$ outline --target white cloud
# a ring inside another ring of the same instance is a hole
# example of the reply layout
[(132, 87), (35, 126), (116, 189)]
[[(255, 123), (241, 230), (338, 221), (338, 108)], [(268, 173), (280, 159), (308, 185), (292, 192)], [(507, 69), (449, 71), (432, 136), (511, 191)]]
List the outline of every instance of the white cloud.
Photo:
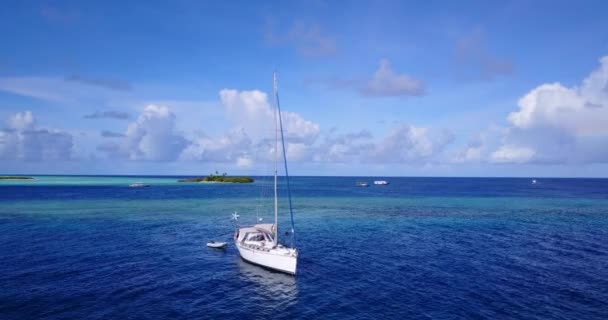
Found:
[(24, 111), (16, 114), (8, 120), (8, 125), (9, 129), (0, 131), (0, 159), (7, 160), (41, 161), (46, 160), (66, 160), (71, 158), (73, 143), (73, 138), (71, 134), (57, 130), (38, 128), (36, 122), (34, 115), (29, 111)]
[(126, 134), (126, 139), (129, 150), (129, 156), (131, 159), (160, 160), (173, 160), (177, 159), (188, 143), (186, 139), (176, 132), (175, 123), (175, 116), (168, 107), (152, 105), (148, 105), (140, 115), (137, 121), (129, 125)]
[[(222, 89), (220, 93), (221, 102), (226, 110), (229, 120), (234, 123), (237, 127), (242, 128), (254, 139), (259, 140), (266, 138), (270, 138), (274, 139), (274, 112), (269, 103), (268, 98), (266, 93), (257, 90), (247, 91), (241, 91), (230, 89)], [(319, 135), (320, 129), (319, 124), (313, 122), (305, 119), (296, 113), (283, 111), (282, 114), (284, 133), (287, 141), (302, 143), (309, 145), (313, 144)]]
[(33, 114), (29, 111), (24, 111), (26, 112), (21, 112), (16, 114), (10, 118), (8, 123), (10, 128), (15, 130), (22, 131), (33, 128), (35, 121)]
[(533, 149), (524, 147), (519, 147), (511, 145), (504, 145), (490, 155), (490, 161), (498, 163), (524, 163), (528, 162), (533, 158), (536, 153)]
[(518, 101), (519, 110), (511, 113), (507, 118), (511, 126), (508, 129), (498, 150), (491, 154), (490, 160), (502, 162), (528, 162), (579, 163), (608, 162), (608, 152), (598, 151), (606, 149), (601, 146), (608, 145), (608, 66), (608, 55), (600, 60), (600, 67), (594, 71), (582, 82), (581, 86), (566, 87), (558, 83), (543, 84), (532, 90)]
[(510, 114), (508, 119), (511, 124), (520, 129), (541, 128), (546, 127), (560, 129), (575, 134), (585, 135), (608, 134), (608, 92), (605, 88), (608, 84), (608, 55), (600, 60), (602, 65), (584, 80), (581, 87), (567, 88), (558, 83), (544, 84), (534, 89), (519, 100), (519, 110)]
[[(184, 151), (181, 156), (181, 160), (189, 160), (204, 161), (226, 163), (239, 163), (239, 159), (247, 159), (251, 160), (252, 145), (252, 141), (243, 129), (235, 129), (219, 137), (215, 138), (203, 135), (193, 141)], [(244, 162), (241, 160), (241, 166)]]
[[(227, 120), (233, 124), (232, 129), (218, 136), (210, 136), (200, 131), (189, 133), (195, 137), (188, 139), (176, 129), (176, 116), (168, 106), (147, 105), (135, 122), (129, 124), (123, 139), (117, 142), (105, 142), (98, 146), (98, 150), (106, 153), (109, 157), (125, 158), (130, 160), (183, 161), (195, 161), (225, 163), (231, 163), (238, 167), (252, 167), (257, 159), (265, 161), (272, 158), (274, 145), (267, 142), (274, 139), (274, 114), (265, 93), (257, 90), (243, 91), (225, 89), (220, 92), (220, 102), (224, 108)], [(320, 126), (292, 112), (283, 112), (284, 128), (288, 150), (291, 154), (298, 153), (297, 158), (306, 156), (302, 152), (314, 143), (320, 131)], [(116, 134), (112, 134), (113, 138), (121, 138)], [(201, 124), (206, 119), (200, 119)], [(298, 145), (303, 144), (305, 149)]]
[(248, 156), (240, 156), (239, 158), (238, 156), (236, 163), (237, 167), (242, 168), (249, 168), (252, 166), (253, 162), (253, 160)]
[(509, 134), (509, 130), (506, 128), (494, 125), (490, 125), (484, 130), (472, 136), (464, 148), (460, 149), (453, 153), (449, 162), (454, 163), (468, 163), (475, 162), (480, 163), (488, 161), (492, 152), (496, 151), (497, 147), (504, 143), (504, 137)]
[(328, 133), (324, 140), (316, 150), (312, 160), (319, 162), (333, 162), (342, 163), (358, 161), (362, 155), (366, 155), (373, 149), (372, 136), (370, 132), (366, 130), (345, 134), (336, 134), (333, 129)]
[(379, 67), (374, 74), (360, 90), (363, 95), (376, 96), (412, 96), (423, 95), (425, 91), (424, 85), (421, 81), (406, 74), (397, 74), (392, 70), (390, 62), (387, 58), (380, 60)]
[(481, 153), (482, 151), (481, 147), (477, 147), (469, 146), (465, 151), (463, 155), (463, 162), (474, 161), (480, 160), (482, 155)]
[(99, 146), (98, 149), (107, 153), (111, 157), (120, 157), (135, 160), (171, 161), (177, 159), (190, 142), (178, 133), (175, 127), (175, 116), (167, 106), (148, 105), (144, 109), (136, 121), (128, 125), (124, 138), (120, 144), (116, 143), (105, 143)]
[(409, 125), (400, 125), (392, 130), (384, 139), (375, 145), (374, 149), (368, 158), (373, 161), (386, 163), (395, 162), (418, 162), (430, 159), (443, 151), (444, 147), (452, 142), (454, 138), (452, 134), (446, 131), (436, 132), (432, 132), (427, 128), (417, 127)]
[(402, 163), (419, 164), (436, 159), (443, 151), (445, 147), (453, 141), (453, 135), (446, 131), (436, 131), (426, 128), (407, 125), (401, 125), (394, 128), (382, 139), (375, 141), (369, 132), (365, 130), (344, 135), (330, 133), (322, 144), (314, 149), (313, 160), (317, 162), (350, 163), (356, 162), (373, 163)]
[(303, 143), (286, 143), (286, 154), (287, 158), (291, 161), (305, 161), (309, 160), (312, 156), (312, 151), (310, 146)]

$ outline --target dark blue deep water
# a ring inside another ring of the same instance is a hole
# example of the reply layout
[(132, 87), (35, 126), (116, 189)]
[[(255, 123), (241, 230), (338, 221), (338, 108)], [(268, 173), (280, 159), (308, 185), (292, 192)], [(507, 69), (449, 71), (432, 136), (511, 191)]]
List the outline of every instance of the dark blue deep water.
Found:
[[(241, 261), (231, 241), (225, 252), (206, 248), (208, 239), (230, 241), (233, 228), (229, 216), (237, 209), (244, 223), (255, 221), (257, 215), (271, 219), (270, 187), (264, 178), (251, 185), (214, 184), (177, 184), (173, 178), (42, 177), (32, 182), (0, 182), (0, 319), (340, 319), (608, 319), (608, 179), (540, 179), (536, 185), (529, 179), (415, 178), (384, 178), (392, 184), (385, 186), (356, 187), (354, 182), (374, 178), (318, 177), (294, 177), (293, 187), (297, 241), (301, 253), (297, 278), (271, 272)], [(137, 189), (127, 187), (133, 181), (150, 182), (152, 187)], [(282, 209), (280, 224), (287, 227), (289, 214)]]

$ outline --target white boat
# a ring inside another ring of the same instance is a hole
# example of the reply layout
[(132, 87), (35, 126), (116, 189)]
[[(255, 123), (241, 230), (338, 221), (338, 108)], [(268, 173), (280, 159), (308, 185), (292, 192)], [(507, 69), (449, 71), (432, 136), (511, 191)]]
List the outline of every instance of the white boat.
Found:
[[(275, 114), (274, 179), (274, 224), (256, 224), (252, 226), (244, 227), (240, 227), (238, 224), (239, 215), (235, 212), (232, 217), (237, 223), (234, 237), (235, 245), (242, 259), (248, 262), (270, 269), (290, 274), (295, 275), (297, 270), (298, 251), (295, 247), (295, 234), (287, 165), (280, 107), (278, 95), (276, 73), (273, 74), (275, 103), (276, 105)], [(281, 146), (285, 172), (285, 177), (289, 207), (289, 211), (291, 216), (291, 231), (293, 248), (288, 247), (279, 243), (278, 206), (277, 178), (279, 150), (279, 133), (280, 131)]]
[(150, 187), (150, 184), (146, 184), (141, 182), (136, 182), (131, 184), (130, 183), (129, 187), (136, 188), (146, 187)]
[(532, 184), (537, 184), (538, 183), (536, 179), (533, 179), (532, 182)]
[(215, 248), (220, 249), (224, 248), (226, 246), (226, 242), (222, 242), (210, 241), (207, 243), (207, 247)]
[(386, 185), (390, 184), (386, 181), (382, 180), (381, 180), (374, 181), (374, 184), (377, 185)]
[(366, 182), (356, 182), (356, 185), (360, 187), (367, 187), (370, 185)]

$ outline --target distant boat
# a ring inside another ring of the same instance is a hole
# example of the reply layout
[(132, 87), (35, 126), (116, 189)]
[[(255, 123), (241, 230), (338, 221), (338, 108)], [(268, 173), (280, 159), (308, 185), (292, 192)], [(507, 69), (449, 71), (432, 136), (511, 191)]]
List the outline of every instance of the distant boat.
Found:
[(381, 180), (374, 181), (374, 184), (377, 185), (388, 185), (389, 183), (389, 182), (382, 180)]
[(363, 187), (367, 187), (370, 185), (366, 182), (356, 182), (356, 186)]
[(140, 182), (137, 182), (130, 184), (129, 187), (135, 188), (150, 187), (150, 184), (148, 184)]
[[(238, 219), (239, 215), (235, 212), (232, 219), (236, 221), (236, 228), (234, 237), (235, 245), (242, 259), (254, 264), (285, 273), (294, 275), (296, 274), (298, 258), (298, 251), (295, 247), (295, 236), (289, 179), (283, 132), (281, 113), (277, 89), (276, 72), (274, 75), (274, 93), (276, 106), (275, 110), (274, 179), (274, 224), (257, 224), (247, 227), (242, 227), (238, 225)], [(288, 247), (279, 243), (278, 208), (278, 200), (277, 173), (279, 153), (275, 151), (279, 149), (279, 134), (281, 143), (288, 202), (291, 219), (291, 230), (287, 234), (291, 233), (292, 237), (292, 247)]]
[(223, 249), (226, 245), (228, 243), (224, 242), (209, 241), (207, 244), (207, 247), (219, 249)]
[(532, 184), (536, 184), (539, 182), (535, 179), (533, 179), (532, 182)]

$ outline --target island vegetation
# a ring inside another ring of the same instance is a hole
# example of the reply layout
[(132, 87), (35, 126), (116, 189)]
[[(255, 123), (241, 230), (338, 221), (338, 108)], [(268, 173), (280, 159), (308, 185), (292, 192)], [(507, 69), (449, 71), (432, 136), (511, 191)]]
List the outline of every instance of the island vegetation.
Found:
[(197, 177), (182, 179), (178, 180), (178, 182), (199, 182), (220, 183), (250, 183), (254, 182), (254, 178), (243, 176), (229, 176), (225, 173), (220, 175), (216, 170), (216, 174), (211, 174), (205, 177)]
[(0, 176), (0, 180), (31, 180), (35, 179), (33, 177), (23, 176)]

